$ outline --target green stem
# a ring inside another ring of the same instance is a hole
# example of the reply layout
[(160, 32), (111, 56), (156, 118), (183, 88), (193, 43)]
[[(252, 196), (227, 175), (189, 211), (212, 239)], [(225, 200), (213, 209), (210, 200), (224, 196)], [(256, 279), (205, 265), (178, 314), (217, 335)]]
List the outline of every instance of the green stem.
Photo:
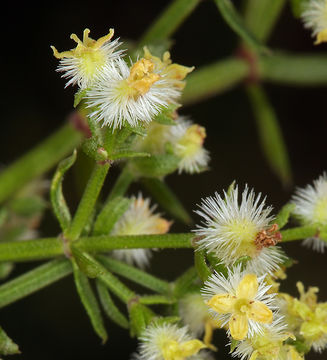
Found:
[(81, 233), (93, 211), (96, 201), (100, 192), (106, 176), (108, 172), (110, 165), (106, 163), (104, 164), (96, 164), (88, 183), (85, 189), (84, 193), (70, 227), (65, 236), (71, 241), (77, 240)]
[(66, 259), (61, 259), (59, 260), (55, 260), (40, 266), (0, 286), (0, 308), (29, 295), (43, 288), (68, 275), (73, 271), (70, 262)]
[(75, 243), (81, 250), (89, 252), (104, 252), (116, 249), (150, 248), (192, 248), (192, 240), (195, 234), (187, 233), (182, 233), (180, 234), (169, 234), (149, 235), (133, 236), (135, 235), (119, 236), (105, 236), (81, 238)]
[(54, 257), (59, 256), (64, 254), (64, 248), (63, 241), (58, 238), (45, 238), (41, 239), (33, 240), (12, 242), (0, 243), (0, 262), (5, 261), (12, 261), (19, 262), (28, 260), (45, 259)]
[[(134, 236), (103, 236), (83, 237), (75, 241), (74, 245), (80, 250), (94, 253), (105, 252), (116, 249), (141, 248), (192, 248), (192, 240), (194, 235), (190, 233), (183, 233), (179, 234), (144, 235)], [(0, 262), (11, 261), (17, 262), (31, 260), (37, 260), (55, 257), (66, 254), (68, 249), (65, 249), (64, 242), (59, 238), (43, 238), (35, 240), (0, 243)]]
[(312, 226), (311, 224), (310, 226), (306, 226), (298, 227), (281, 231), (282, 238), (282, 242), (285, 242), (298, 240), (302, 240), (306, 238), (313, 237), (318, 234), (318, 230), (317, 226)]
[[(115, 197), (120, 196), (124, 196), (128, 188), (133, 181), (134, 180), (134, 176), (130, 171), (126, 165), (121, 172), (114, 185), (108, 197), (104, 206), (104, 209), (107, 203), (115, 198)], [(102, 212), (100, 212), (99, 217), (101, 213)]]
[(150, 27), (142, 37), (140, 41), (140, 47), (159, 40), (163, 40), (169, 38), (176, 30), (182, 23), (192, 12), (200, 2), (202, 0), (174, 0), (161, 14)]
[(62, 128), (41, 143), (4, 170), (0, 175), (0, 202), (7, 200), (14, 192), (22, 187), (30, 181), (46, 172), (59, 162), (63, 157), (72, 152), (75, 147), (77, 147), (82, 137), (81, 133), (74, 130), (70, 124), (65, 124)]
[(107, 256), (98, 256), (99, 259), (104, 266), (109, 270), (134, 282), (143, 286), (144, 287), (159, 293), (165, 294), (169, 293), (171, 289), (169, 283), (150, 274), (120, 261), (114, 259)]
[(200, 101), (206, 98), (213, 96), (233, 87), (246, 79), (249, 74), (249, 65), (244, 61), (240, 59), (230, 58), (230, 59), (219, 61), (213, 64), (198, 69), (193, 73), (188, 76), (186, 86), (184, 90), (181, 102), (183, 104), (192, 104)]

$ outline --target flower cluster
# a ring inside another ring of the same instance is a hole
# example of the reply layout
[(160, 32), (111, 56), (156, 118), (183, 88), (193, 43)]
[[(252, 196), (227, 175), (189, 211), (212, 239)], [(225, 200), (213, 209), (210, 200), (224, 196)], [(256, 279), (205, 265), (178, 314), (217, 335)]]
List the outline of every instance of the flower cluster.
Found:
[[(296, 190), (289, 205), (290, 213), (275, 217), (270, 206), (266, 206), (266, 198), (246, 186), (242, 192), (234, 183), (225, 192), (203, 199), (195, 212), (203, 219), (193, 231), (197, 271), (204, 283), (189, 280), (189, 288), (184, 284), (185, 278), (173, 284), (166, 283), (139, 270), (135, 270), (151, 290), (158, 289), (159, 295), (131, 296), (127, 304), (131, 319), (131, 333), (139, 336), (140, 344), (134, 358), (140, 360), (212, 360), (212, 351), (217, 351), (213, 337), (215, 329), (225, 329), (230, 342), (232, 356), (245, 360), (303, 360), (306, 352), (312, 348), (319, 352), (327, 347), (327, 304), (317, 302), (317, 288), (310, 288), (306, 293), (302, 284), (298, 283), (300, 298), (296, 299), (288, 294), (279, 292), (279, 280), (286, 279), (287, 257), (278, 245), (282, 239), (281, 229), (285, 224), (282, 218), (291, 215), (303, 226), (315, 230), (314, 235), (305, 240), (305, 244), (323, 252), (327, 235), (327, 174), (323, 175), (311, 185)], [(59, 52), (52, 46), (54, 56), (60, 60), (58, 69), (68, 81), (66, 85), (78, 85), (79, 112), (86, 114), (92, 137), (84, 142), (85, 148), (98, 153), (96, 159), (100, 165), (110, 163), (117, 159), (129, 158), (125, 170), (134, 176), (155, 178), (154, 183), (173, 171), (193, 174), (208, 169), (209, 153), (203, 146), (206, 135), (206, 129), (177, 112), (186, 77), (194, 68), (172, 63), (169, 51), (156, 57), (147, 46), (143, 48), (142, 57), (136, 57), (120, 49), (121, 44), (117, 39), (112, 41), (114, 30), (97, 40), (91, 39), (87, 28), (81, 41), (74, 33), (71, 37), (78, 45), (70, 51)], [(131, 236), (164, 234), (169, 231), (171, 223), (155, 212), (156, 207), (150, 205), (150, 199), (139, 196), (128, 199), (117, 196), (115, 200), (124, 202), (121, 212), (117, 206), (116, 222), (103, 234), (127, 239)], [(318, 43), (327, 40), (327, 0), (313, 0), (307, 2), (303, 15), (306, 26), (312, 28)], [(134, 245), (134, 237), (126, 248), (118, 247), (107, 255), (143, 269), (149, 265), (151, 249), (126, 249)], [(156, 316), (144, 304), (171, 304), (169, 317), (161, 318)], [(117, 272), (126, 274), (131, 267), (110, 258), (112, 264), (117, 264), (125, 270)], [(121, 314), (115, 314), (116, 321), (128, 322)], [(187, 290), (176, 289), (181, 282)], [(167, 290), (164, 296), (160, 293), (163, 287)], [(133, 310), (137, 315), (137, 320), (133, 319)], [(117, 185), (124, 187), (124, 180)], [(199, 266), (198, 257), (203, 257)]]

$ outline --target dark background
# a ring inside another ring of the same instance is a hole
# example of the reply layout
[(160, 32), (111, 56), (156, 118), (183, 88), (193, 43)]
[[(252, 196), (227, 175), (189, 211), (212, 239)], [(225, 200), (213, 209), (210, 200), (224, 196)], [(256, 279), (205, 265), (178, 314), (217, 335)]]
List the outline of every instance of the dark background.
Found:
[[(6, 5), (2, 13), (1, 60), (1, 85), (2, 93), (0, 145), (1, 165), (7, 165), (62, 125), (72, 108), (73, 89), (64, 89), (64, 82), (55, 71), (57, 63), (49, 46), (54, 44), (60, 52), (75, 46), (68, 36), (73, 32), (81, 36), (84, 28), (89, 27), (93, 38), (97, 38), (107, 33), (109, 27), (114, 27), (117, 36), (136, 40), (168, 2), (163, 0), (149, 1), (94, 1), (86, 3), (77, 1), (23, 2), (12, 2)], [(196, 176), (172, 175), (167, 180), (191, 212), (203, 196), (212, 195), (214, 191), (220, 191), (236, 179), (242, 186), (246, 183), (267, 195), (268, 203), (279, 209), (290, 197), (294, 188), (284, 189), (270, 170), (261, 152), (253, 118), (246, 94), (241, 87), (182, 110), (184, 114), (192, 115), (194, 121), (205, 126), (208, 134), (206, 145), (212, 154), (211, 171)], [(127, 333), (107, 321), (109, 340), (103, 347), (92, 330), (86, 315), (77, 297), (72, 279), (68, 278), (0, 311), (0, 324), (19, 345), (24, 354), (12, 358), (32, 360), (41, 359), (128, 359), (137, 342), (129, 339)], [(326, 168), (326, 88), (298, 88), (264, 84), (265, 88), (278, 115), (290, 155), (295, 185), (303, 186), (319, 176)], [(234, 52), (238, 42), (237, 38), (222, 20), (212, 1), (204, 1), (174, 35), (175, 45), (172, 50), (173, 59), (178, 63), (198, 67), (227, 56)], [(295, 283), (300, 279), (307, 285), (317, 285), (321, 287), (321, 300), (327, 300), (326, 268), (325, 255), (318, 254), (301, 247), (298, 242), (284, 246), (289, 255), (297, 259), (299, 264), (290, 269), (282, 288), (296, 295)], [(303, 30), (301, 23), (292, 18), (290, 10), (286, 7), (269, 42), (270, 47), (296, 51), (325, 51), (327, 46), (313, 47), (309, 32)], [(154, 272), (163, 277), (172, 279), (192, 262), (190, 251), (164, 251), (155, 255), (152, 263)], [(73, 171), (67, 178), (65, 189), (72, 207), (76, 206), (83, 180)], [(57, 235), (59, 230), (48, 210), (41, 229), (41, 235)], [(226, 338), (219, 336), (218, 344), (220, 348), (217, 358), (224, 358)], [(14, 276), (37, 264), (21, 264), (15, 269)], [(118, 172), (115, 168), (106, 186), (110, 186)], [(188, 231), (182, 225), (174, 225), (176, 231)], [(317, 357), (310, 355), (307, 359), (324, 358), (325, 354)]]

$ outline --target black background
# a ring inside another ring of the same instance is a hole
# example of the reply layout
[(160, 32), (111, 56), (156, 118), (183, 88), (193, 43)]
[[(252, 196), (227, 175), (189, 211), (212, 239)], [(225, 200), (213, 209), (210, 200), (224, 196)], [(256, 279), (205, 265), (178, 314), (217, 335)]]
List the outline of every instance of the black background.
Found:
[[(116, 36), (136, 40), (165, 6), (167, 2), (162, 0), (150, 1), (94, 1), (90, 2), (64, 1), (51, 1), (40, 4), (32, 1), (15, 2), (5, 5), (2, 12), (1, 59), (1, 86), (2, 94), (0, 144), (1, 164), (8, 164), (50, 134), (61, 125), (72, 108), (73, 89), (64, 89), (64, 82), (55, 71), (57, 64), (49, 46), (54, 44), (60, 52), (74, 46), (68, 35), (74, 32), (81, 36), (84, 28), (89, 26), (92, 38), (97, 38), (107, 33), (109, 27), (114, 27)], [(172, 175), (167, 180), (191, 212), (203, 196), (212, 195), (214, 191), (220, 191), (236, 179), (242, 186), (246, 183), (267, 195), (267, 201), (277, 209), (290, 198), (293, 188), (284, 189), (270, 170), (261, 152), (253, 118), (246, 94), (241, 87), (182, 110), (184, 114), (191, 115), (196, 122), (206, 127), (208, 136), (206, 146), (212, 154), (211, 171), (196, 176)], [(41, 359), (127, 359), (136, 346), (136, 341), (130, 340), (126, 332), (107, 321), (109, 339), (106, 345), (102, 346), (92, 330), (86, 315), (76, 295), (72, 279), (68, 278), (0, 311), (0, 324), (19, 345), (24, 354), (12, 358), (32, 360)], [(326, 88), (298, 88), (264, 84), (265, 88), (278, 115), (290, 155), (295, 185), (303, 186), (317, 177), (326, 169)], [(198, 67), (228, 56), (234, 52), (238, 42), (237, 38), (223, 21), (212, 1), (203, 1), (197, 9), (174, 35), (175, 45), (172, 50), (172, 58), (178, 63)], [(321, 300), (327, 300), (326, 269), (325, 256), (300, 247), (298, 243), (284, 245), (288, 254), (300, 262), (291, 269), (282, 289), (296, 295), (295, 283), (300, 279), (307, 285), (317, 285), (321, 287)], [(269, 42), (269, 47), (291, 50), (295, 52), (308, 51), (325, 51), (327, 46), (313, 47), (309, 32), (303, 30), (301, 23), (292, 18), (290, 10), (286, 7)], [(155, 255), (152, 263), (154, 273), (171, 280), (192, 262), (190, 251), (164, 251)], [(76, 206), (81, 186), (85, 179), (74, 171), (67, 178), (65, 190), (72, 207)], [(48, 210), (41, 229), (41, 235), (56, 235), (60, 231)], [(226, 338), (219, 336), (218, 343), (220, 350), (216, 358), (224, 358)], [(19, 264), (13, 275), (23, 272), (37, 264)], [(106, 185), (106, 189), (112, 183), (118, 171), (114, 169)], [(175, 224), (173, 231), (188, 231), (181, 225)], [(325, 355), (318, 356), (310, 355), (307, 359), (324, 358)]]

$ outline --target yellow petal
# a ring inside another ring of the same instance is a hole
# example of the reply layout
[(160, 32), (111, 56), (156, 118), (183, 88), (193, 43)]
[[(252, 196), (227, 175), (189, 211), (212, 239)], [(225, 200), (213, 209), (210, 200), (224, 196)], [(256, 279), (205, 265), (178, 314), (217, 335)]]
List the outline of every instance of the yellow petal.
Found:
[(253, 299), (256, 295), (258, 291), (258, 283), (257, 276), (254, 274), (246, 274), (240, 282), (236, 290), (236, 295), (238, 298)]
[(249, 360), (256, 360), (259, 355), (259, 354), (258, 350), (255, 350), (252, 354)]
[(240, 314), (232, 314), (232, 315), (229, 322), (229, 327), (231, 335), (235, 340), (243, 340), (246, 336), (248, 332), (248, 320), (246, 315)]
[(263, 303), (259, 301), (254, 301), (251, 305), (250, 303), (249, 309), (247, 312), (247, 317), (257, 322), (264, 323), (271, 323), (273, 319), (273, 315), (272, 311), (268, 308), (268, 306)]
[(206, 348), (206, 345), (201, 341), (196, 339), (181, 343), (179, 346), (179, 350), (177, 355), (183, 358), (186, 358), (193, 355), (197, 354), (201, 349)]
[(216, 295), (212, 297), (208, 302), (207, 300), (207, 305), (217, 312), (223, 314), (232, 312), (233, 306), (236, 298), (229, 294), (222, 294), (220, 295)]

